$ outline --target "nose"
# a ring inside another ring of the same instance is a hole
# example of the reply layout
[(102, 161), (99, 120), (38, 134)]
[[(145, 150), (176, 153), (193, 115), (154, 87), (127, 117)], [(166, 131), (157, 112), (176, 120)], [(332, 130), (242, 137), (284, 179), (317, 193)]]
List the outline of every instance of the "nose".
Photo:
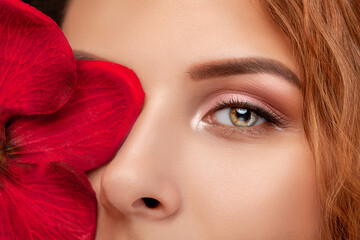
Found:
[(107, 209), (111, 209), (119, 212), (126, 216), (140, 216), (155, 220), (161, 220), (173, 215), (177, 212), (181, 204), (181, 198), (176, 175), (177, 175), (173, 160), (175, 151), (175, 140), (170, 133), (168, 124), (164, 123), (165, 117), (153, 110), (143, 108), (142, 112), (133, 127), (130, 133), (115, 157), (106, 168), (102, 174), (100, 188), (100, 197), (102, 205)]

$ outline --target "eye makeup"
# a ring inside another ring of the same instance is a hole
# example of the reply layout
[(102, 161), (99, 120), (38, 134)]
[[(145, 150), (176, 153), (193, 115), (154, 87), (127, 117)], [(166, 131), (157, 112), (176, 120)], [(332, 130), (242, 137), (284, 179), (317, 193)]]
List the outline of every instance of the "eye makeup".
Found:
[[(212, 97), (202, 106), (200, 110), (202, 118), (201, 119), (201, 126), (211, 131), (226, 137), (237, 138), (247, 136), (256, 136), (269, 135), (276, 131), (288, 128), (292, 126), (292, 120), (287, 116), (270, 104), (247, 92), (238, 92), (231, 91), (227, 92), (222, 92)], [(264, 122), (253, 126), (238, 126), (220, 123), (216, 117), (216, 113), (221, 110), (228, 108), (238, 108), (245, 109), (256, 114), (260, 117), (264, 119)]]
[(231, 99), (226, 101), (226, 100), (221, 99), (217, 102), (215, 107), (213, 111), (217, 111), (221, 109), (228, 108), (238, 108), (247, 109), (263, 118), (268, 122), (278, 127), (283, 128), (287, 128), (290, 122), (290, 119), (280, 112), (271, 107), (266, 104), (261, 103), (259, 100), (247, 100), (240, 96), (236, 95), (231, 95)]
[(236, 98), (233, 98), (228, 102), (221, 100), (221, 102), (216, 102), (216, 105), (214, 109), (210, 113), (213, 121), (217, 121), (217, 117), (215, 117), (216, 113), (220, 110), (227, 108), (236, 108), (245, 109), (256, 114), (257, 115), (263, 118), (268, 122), (276, 125), (280, 125), (282, 123), (282, 119), (276, 114), (272, 111), (253, 104), (249, 102), (244, 101), (240, 101), (240, 100)]

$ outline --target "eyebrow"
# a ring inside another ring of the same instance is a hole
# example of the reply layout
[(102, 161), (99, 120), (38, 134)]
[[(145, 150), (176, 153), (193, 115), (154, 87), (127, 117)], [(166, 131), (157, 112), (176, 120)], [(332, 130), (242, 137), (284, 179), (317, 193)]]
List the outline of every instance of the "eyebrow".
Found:
[[(266, 73), (278, 76), (299, 88), (301, 88), (301, 84), (299, 79), (296, 74), (283, 64), (278, 61), (266, 58), (234, 58), (230, 59), (217, 60), (193, 65), (187, 72), (191, 79), (195, 81), (203, 80), (213, 78), (224, 77), (234, 75)], [(110, 61), (105, 59), (84, 51), (74, 50), (73, 52), (76, 60), (97, 60)]]
[(233, 75), (250, 74), (262, 73), (266, 73), (274, 75), (281, 77), (290, 83), (294, 85), (299, 88), (301, 88), (301, 84), (299, 79), (295, 73), (288, 68), (283, 64), (275, 60), (264, 58), (234, 58), (232, 59), (228, 59), (212, 61), (204, 63), (197, 64), (191, 67), (189, 71), (187, 72), (193, 80), (197, 81), (211, 78), (224, 77)]

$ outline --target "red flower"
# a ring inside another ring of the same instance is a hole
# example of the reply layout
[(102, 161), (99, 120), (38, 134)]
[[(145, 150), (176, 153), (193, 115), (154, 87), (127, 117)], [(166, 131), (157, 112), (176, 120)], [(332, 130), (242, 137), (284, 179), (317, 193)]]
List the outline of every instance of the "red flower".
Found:
[(69, 45), (61, 31), (53, 21), (35, 9), (17, 0), (0, 0), (0, 7), (0, 225), (0, 239), (93, 239), (96, 231), (96, 198), (84, 172), (97, 167), (111, 160), (127, 135), (140, 112), (144, 97), (144, 93), (138, 79), (133, 71), (121, 65), (99, 61), (75, 61)]

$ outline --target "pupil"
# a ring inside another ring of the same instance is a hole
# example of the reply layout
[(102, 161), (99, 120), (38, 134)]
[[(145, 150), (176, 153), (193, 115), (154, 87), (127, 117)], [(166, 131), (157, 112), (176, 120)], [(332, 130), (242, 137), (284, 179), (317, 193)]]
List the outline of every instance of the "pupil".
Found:
[(244, 121), (246, 122), (250, 120), (251, 116), (251, 112), (246, 109), (238, 108), (236, 111), (236, 116), (239, 120)]

